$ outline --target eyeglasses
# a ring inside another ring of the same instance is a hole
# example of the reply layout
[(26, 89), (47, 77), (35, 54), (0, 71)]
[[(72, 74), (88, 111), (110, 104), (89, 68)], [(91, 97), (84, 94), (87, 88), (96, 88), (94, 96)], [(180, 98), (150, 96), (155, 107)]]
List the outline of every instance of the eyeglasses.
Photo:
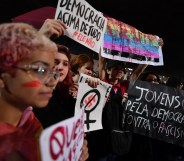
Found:
[(13, 68), (19, 69), (24, 71), (31, 75), (33, 77), (35, 77), (39, 79), (43, 84), (47, 84), (50, 80), (52, 78), (54, 78), (56, 81), (57, 82), (59, 81), (60, 73), (58, 70), (50, 70), (48, 66), (41, 65), (37, 65), (29, 64), (28, 65), (18, 66), (13, 66)]

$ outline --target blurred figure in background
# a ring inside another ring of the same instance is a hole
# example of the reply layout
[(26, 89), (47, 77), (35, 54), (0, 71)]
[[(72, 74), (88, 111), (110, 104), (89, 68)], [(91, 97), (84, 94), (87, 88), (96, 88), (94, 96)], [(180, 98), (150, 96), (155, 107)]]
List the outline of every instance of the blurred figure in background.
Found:
[[(69, 89), (73, 87), (73, 82), (70, 67), (71, 54), (69, 50), (66, 46), (57, 44), (58, 49), (58, 53), (56, 54), (55, 61), (55, 67), (59, 72), (60, 76), (59, 77), (59, 81), (53, 93), (53, 96), (49, 102), (49, 103), (45, 109), (35, 109), (34, 111), (36, 115), (41, 122), (44, 128), (48, 127), (54, 124), (74, 116), (75, 104), (76, 100), (73, 97), (69, 92)], [(55, 38), (60, 36), (64, 34), (66, 27), (60, 20), (48, 19), (43, 23), (43, 24), (40, 30), (38, 31), (40, 32), (51, 38)], [(80, 161), (85, 161), (88, 157), (89, 153), (88, 152), (87, 141), (85, 138), (84, 141), (82, 149), (82, 153), (80, 157)], [(77, 87), (76, 90), (78, 89)]]
[(141, 77), (140, 75), (140, 80), (142, 81), (146, 81), (152, 83), (159, 84), (160, 82), (160, 80), (159, 75), (152, 71), (147, 71), (149, 72), (142, 73)]
[(179, 90), (183, 90), (183, 80), (181, 78), (175, 77), (169, 77), (166, 83), (167, 86), (175, 88)]

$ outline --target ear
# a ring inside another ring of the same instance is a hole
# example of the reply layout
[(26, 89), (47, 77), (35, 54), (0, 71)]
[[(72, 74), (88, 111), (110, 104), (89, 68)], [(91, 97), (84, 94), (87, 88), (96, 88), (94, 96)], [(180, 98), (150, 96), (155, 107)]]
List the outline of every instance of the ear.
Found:
[(2, 78), (0, 78), (0, 88), (4, 88), (5, 84), (4, 86), (4, 82)]
[(109, 76), (111, 72), (111, 70), (107, 69), (106, 71)]
[(4, 88), (5, 84), (5, 82), (6, 78), (10, 76), (8, 73), (2, 73), (0, 76), (0, 88)]

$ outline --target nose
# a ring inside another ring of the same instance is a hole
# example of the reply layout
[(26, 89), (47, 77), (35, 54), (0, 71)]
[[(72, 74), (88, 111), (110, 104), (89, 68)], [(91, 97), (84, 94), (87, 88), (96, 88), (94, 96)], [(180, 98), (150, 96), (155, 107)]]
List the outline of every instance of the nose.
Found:
[(58, 82), (58, 79), (55, 78), (54, 75), (50, 77), (46, 84), (46, 86), (51, 87), (53, 90), (55, 88)]
[(91, 75), (93, 74), (93, 71), (92, 70), (88, 70), (88, 74)]
[(55, 88), (58, 82), (53, 76), (51, 79), (50, 77), (50, 79), (46, 85), (47, 86), (52, 88), (53, 90)]
[(57, 67), (58, 70), (61, 71), (63, 70), (63, 64), (61, 62)]
[(153, 79), (152, 83), (156, 84), (160, 84), (159, 83), (158, 81), (154, 81)]

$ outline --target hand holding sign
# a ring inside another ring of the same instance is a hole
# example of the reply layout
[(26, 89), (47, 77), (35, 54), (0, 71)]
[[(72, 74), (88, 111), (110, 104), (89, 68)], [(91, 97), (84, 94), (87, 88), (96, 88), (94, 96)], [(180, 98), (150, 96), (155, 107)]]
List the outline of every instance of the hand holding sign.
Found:
[(58, 37), (62, 35), (64, 35), (65, 31), (67, 28), (66, 26), (62, 21), (53, 19), (46, 19), (44, 23), (40, 29), (39, 32), (45, 35), (50, 38), (51, 37)]
[[(80, 157), (79, 161), (83, 161), (87, 160), (89, 156), (88, 147), (87, 145), (88, 143), (86, 139), (85, 138), (83, 144), (82, 149), (82, 153)], [(86, 136), (86, 135), (85, 134), (85, 136)]]
[(58, 19), (65, 23), (68, 27), (66, 34), (67, 36), (85, 46), (98, 53), (103, 42), (104, 33), (106, 28), (107, 20), (103, 15), (101, 12), (99, 12), (95, 9), (87, 2), (83, 0), (59, 0), (58, 3), (56, 12), (55, 17), (55, 19)]
[(89, 83), (87, 84), (93, 88), (96, 88), (100, 83), (100, 79), (98, 78), (90, 77), (86, 79), (86, 83)]
[(86, 83), (82, 83), (82, 82), (86, 82), (87, 79), (91, 77), (84, 74), (81, 74), (79, 80), (79, 87), (78, 91), (77, 100), (75, 107), (75, 114), (76, 114), (81, 110), (79, 109), (84, 108), (85, 112), (85, 118), (84, 118), (86, 126), (85, 127), (85, 132), (95, 130), (102, 129), (102, 124), (101, 120), (102, 114), (102, 110), (107, 99), (109, 95), (112, 85), (109, 84), (102, 81), (100, 81), (99, 85), (95, 89), (91, 87)]

